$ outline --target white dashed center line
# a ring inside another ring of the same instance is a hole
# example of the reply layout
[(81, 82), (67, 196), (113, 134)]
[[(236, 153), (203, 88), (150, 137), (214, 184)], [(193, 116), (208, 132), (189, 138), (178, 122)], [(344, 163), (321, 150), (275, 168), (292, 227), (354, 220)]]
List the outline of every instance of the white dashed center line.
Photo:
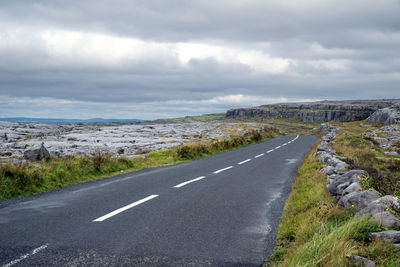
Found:
[(246, 159), (248, 160), (245, 160), (241, 162), (238, 163), (238, 165), (244, 164), (245, 163), (251, 161), (251, 159)]
[(174, 186), (174, 188), (179, 188), (190, 183), (200, 180), (205, 178), (205, 176), (203, 176), (187, 181)]
[(41, 246), (37, 248), (36, 248), (31, 252), (21, 256), (21, 257), (8, 263), (8, 264), (3, 265), (2, 267), (9, 267), (14, 265), (27, 258), (36, 254), (42, 250), (46, 249), (48, 246), (48, 244), (46, 244)]
[(216, 174), (229, 169), (233, 168), (233, 166), (231, 166), (215, 171), (214, 174)]
[[(116, 210), (96, 219), (92, 221), (95, 222), (101, 222), (126, 210), (141, 204), (154, 198), (158, 197), (160, 195), (150, 195), (150, 196), (135, 202)], [(4, 266), (11, 266), (28, 257), (35, 254), (39, 251), (46, 248), (47, 244), (34, 250), (30, 253), (23, 256), (19, 259), (15, 260)], [(175, 188), (179, 188), (184, 186), (190, 183), (198, 181), (205, 178), (205, 176), (202, 176), (173, 186)], [(275, 149), (268, 150), (266, 153), (270, 153), (274, 151), (276, 149), (278, 149), (289, 144), (293, 142), (300, 137), (299, 136), (298, 134), (295, 138), (290, 141), (279, 146), (275, 147)], [(213, 172), (215, 174), (217, 174), (226, 170), (233, 168), (233, 165)], [(252, 160), (251, 159), (247, 159), (236, 164), (240, 165), (248, 162)], [(253, 157), (257, 158), (262, 156), (266, 154), (262, 153)]]
[(150, 195), (150, 196), (130, 204), (114, 211), (107, 214), (92, 221), (95, 222), (101, 222), (124, 211), (133, 207), (139, 205), (156, 197), (158, 197), (158, 195)]

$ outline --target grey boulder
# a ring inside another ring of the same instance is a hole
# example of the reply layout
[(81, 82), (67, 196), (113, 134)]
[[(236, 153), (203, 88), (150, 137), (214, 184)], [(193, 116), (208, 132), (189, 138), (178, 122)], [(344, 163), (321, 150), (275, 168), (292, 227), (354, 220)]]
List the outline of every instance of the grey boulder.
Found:
[(380, 225), (384, 227), (400, 227), (400, 220), (394, 215), (390, 212), (389, 211), (385, 211), (383, 212), (374, 214), (370, 219), (376, 222)]
[(377, 238), (382, 239), (388, 242), (399, 243), (400, 243), (400, 231), (390, 230), (386, 230), (388, 231), (376, 232), (371, 233), (371, 237), (376, 239)]
[(317, 152), (322, 151), (331, 153), (335, 153), (335, 150), (332, 148), (326, 143), (320, 143), (322, 144), (318, 145), (317, 150)]
[(364, 216), (362, 215), (370, 214), (374, 214), (383, 212), (388, 208), (387, 205), (380, 203), (372, 202), (366, 207), (362, 209), (355, 214), (355, 217)]
[(41, 146), (39, 149), (27, 150), (24, 153), (24, 159), (30, 161), (45, 160), (51, 157), (49, 151), (45, 148), (43, 142)]
[(343, 190), (342, 195), (343, 196), (353, 192), (361, 191), (362, 187), (361, 186), (358, 182), (354, 182), (351, 184)]
[[(335, 196), (342, 195), (344, 190), (354, 182), (358, 182), (361, 178), (361, 176), (365, 174), (365, 172), (360, 170), (353, 170), (345, 173), (336, 177), (331, 183), (327, 185), (327, 190), (329, 191), (331, 195)], [(353, 190), (356, 191), (358, 190)]]
[(353, 207), (358, 209), (362, 209), (366, 207), (372, 202), (381, 197), (379, 195), (375, 190), (371, 189), (369, 190), (358, 192), (353, 192), (341, 197), (338, 202), (338, 204), (344, 207)]
[(375, 262), (366, 258), (360, 256), (354, 255), (353, 255), (349, 257), (349, 261), (353, 264), (352, 266), (372, 267), (376, 266), (375, 265)]
[(396, 197), (391, 195), (386, 195), (380, 198), (375, 201), (377, 203), (383, 203), (393, 207), (397, 209), (400, 209), (400, 202), (399, 198)]

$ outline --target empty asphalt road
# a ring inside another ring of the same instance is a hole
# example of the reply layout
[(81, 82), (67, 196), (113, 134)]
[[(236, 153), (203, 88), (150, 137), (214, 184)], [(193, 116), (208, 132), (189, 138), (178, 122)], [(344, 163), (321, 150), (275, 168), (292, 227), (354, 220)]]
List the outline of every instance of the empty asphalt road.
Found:
[(314, 136), (282, 136), (263, 142), (212, 156), (171, 166), (149, 169), (94, 181), (34, 196), (0, 202), (0, 266), (125, 266), (259, 266), (272, 251), (277, 227), (284, 203), (290, 191), (292, 182), (303, 157), (318, 138)]

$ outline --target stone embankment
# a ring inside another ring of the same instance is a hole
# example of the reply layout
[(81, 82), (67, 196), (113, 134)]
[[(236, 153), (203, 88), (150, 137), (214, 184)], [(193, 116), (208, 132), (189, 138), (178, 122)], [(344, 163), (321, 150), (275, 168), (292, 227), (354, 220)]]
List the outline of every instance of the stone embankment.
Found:
[(366, 119), (377, 110), (394, 106), (400, 102), (400, 100), (360, 100), (358, 101), (325, 101), (296, 103), (287, 103), (266, 105), (250, 108), (232, 109), (226, 112), (226, 117), (230, 118), (251, 117), (256, 117), (291, 118), (298, 119), (304, 122), (319, 123), (330, 121), (353, 121)]
[[(328, 183), (326, 187), (330, 194), (336, 197), (340, 206), (357, 209), (356, 217), (369, 214), (371, 215), (371, 220), (375, 221), (382, 226), (388, 228), (400, 228), (400, 220), (390, 211), (395, 210), (400, 210), (400, 202), (397, 197), (390, 195), (382, 196), (376, 191), (372, 189), (366, 190), (362, 190), (361, 181), (364, 176), (369, 175), (363, 170), (348, 170), (349, 165), (345, 162), (345, 158), (339, 156), (331, 146), (335, 133), (339, 131), (337, 127), (327, 124), (322, 124), (320, 128), (324, 133), (321, 143), (317, 148), (316, 154), (324, 165), (320, 172), (326, 173)], [(393, 242), (395, 246), (400, 246), (400, 231), (389, 230), (381, 232), (371, 233), (371, 238), (381, 238), (389, 242)], [(364, 262), (365, 266), (375, 266), (375, 264), (367, 259), (357, 256), (350, 256), (352, 261)]]

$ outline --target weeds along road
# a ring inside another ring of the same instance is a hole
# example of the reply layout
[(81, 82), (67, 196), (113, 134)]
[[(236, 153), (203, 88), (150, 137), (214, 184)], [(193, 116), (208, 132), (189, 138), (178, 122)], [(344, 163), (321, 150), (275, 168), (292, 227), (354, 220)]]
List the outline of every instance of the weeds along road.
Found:
[(130, 265), (137, 266), (259, 266), (272, 251), (280, 216), (297, 170), (303, 157), (318, 137), (313, 136), (281, 136), (260, 143), (192, 161), (165, 167), (144, 170), (90, 182), (35, 196), (8, 200), (0, 203), (0, 266), (61, 266), (65, 265), (88, 266)]

